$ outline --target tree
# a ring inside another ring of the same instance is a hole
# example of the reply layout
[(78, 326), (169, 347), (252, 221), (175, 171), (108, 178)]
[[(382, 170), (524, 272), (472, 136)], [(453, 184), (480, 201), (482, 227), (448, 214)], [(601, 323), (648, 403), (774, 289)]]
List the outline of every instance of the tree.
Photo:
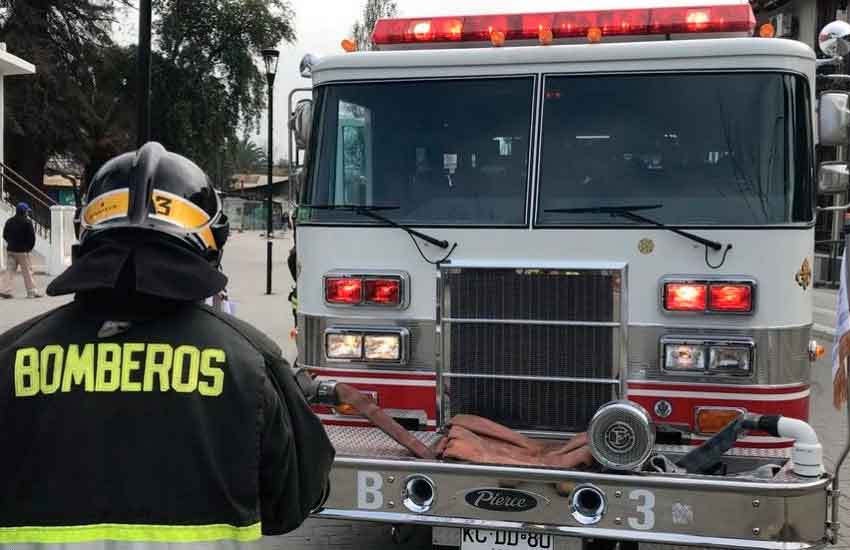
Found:
[(47, 159), (55, 155), (79, 155), (88, 148), (88, 139), (84, 130), (87, 121), (96, 111), (91, 101), (94, 86), (92, 75), (98, 51), (112, 44), (109, 35), (116, 0), (0, 0), (0, 41), (7, 41), (14, 49), (14, 53), (34, 63), (39, 71), (35, 76), (7, 79), (6, 102), (7, 121), (5, 142), (7, 157), (17, 170), (35, 185), (41, 184)]
[(359, 51), (367, 51), (373, 49), (372, 35), (375, 25), (379, 19), (384, 18), (393, 17), (398, 13), (397, 5), (395, 0), (367, 0), (363, 12), (363, 18), (354, 23), (351, 31), (353, 39), (356, 43)]
[(232, 144), (230, 151), (231, 165), (236, 172), (241, 173), (249, 173), (262, 170), (266, 163), (266, 155), (263, 149), (250, 139), (246, 133), (243, 137)]
[(160, 141), (169, 149), (190, 157), (209, 173), (216, 173), (221, 149), (225, 142), (238, 142), (237, 130), (249, 131), (255, 128), (265, 107), (266, 89), (265, 75), (257, 68), (261, 50), (268, 46), (296, 40), (292, 24), (293, 12), (287, 0), (159, 0), (159, 16), (155, 29), (158, 42), (157, 54), (152, 63), (152, 136)]

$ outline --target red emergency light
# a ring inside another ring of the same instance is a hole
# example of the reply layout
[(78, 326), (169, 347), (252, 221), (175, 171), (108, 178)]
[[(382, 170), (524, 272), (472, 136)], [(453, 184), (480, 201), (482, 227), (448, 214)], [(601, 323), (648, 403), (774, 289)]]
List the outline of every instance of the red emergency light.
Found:
[(752, 286), (748, 284), (711, 284), (709, 294), (709, 310), (721, 312), (735, 312), (744, 313), (751, 312), (753, 308), (752, 295)]
[(669, 281), (664, 283), (663, 292), (663, 307), (665, 311), (671, 312), (752, 313), (754, 309), (754, 283), (748, 281), (744, 282), (734, 281), (709, 281), (690, 280), (686, 281)]
[(391, 19), (382, 19), (377, 22), (372, 38), (376, 45), (467, 42), (491, 42), (494, 34), (507, 40), (537, 40), (543, 32), (555, 39), (581, 38), (600, 31), (602, 36), (685, 34), (690, 33), (753, 33), (757, 22), (749, 4), (734, 5), (633, 9), (473, 16)]
[(664, 306), (667, 311), (705, 311), (707, 302), (707, 285), (703, 283), (678, 282), (674, 283), (666, 283), (664, 289)]

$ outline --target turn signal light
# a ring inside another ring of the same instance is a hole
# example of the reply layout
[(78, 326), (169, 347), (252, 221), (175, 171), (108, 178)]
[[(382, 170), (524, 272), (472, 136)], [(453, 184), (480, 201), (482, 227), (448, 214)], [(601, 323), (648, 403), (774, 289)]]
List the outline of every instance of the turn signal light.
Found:
[(357, 278), (337, 278), (329, 277), (325, 279), (325, 299), (327, 303), (334, 304), (345, 304), (350, 305), (362, 303), (362, 280)]
[(664, 308), (669, 311), (705, 311), (707, 302), (707, 285), (696, 283), (666, 283), (664, 294)]
[(695, 428), (697, 433), (708, 435), (717, 433), (727, 426), (731, 422), (738, 418), (744, 412), (738, 409), (699, 408), (696, 413)]
[(752, 311), (752, 287), (748, 284), (711, 284), (709, 292), (709, 310), (721, 312), (748, 312)]

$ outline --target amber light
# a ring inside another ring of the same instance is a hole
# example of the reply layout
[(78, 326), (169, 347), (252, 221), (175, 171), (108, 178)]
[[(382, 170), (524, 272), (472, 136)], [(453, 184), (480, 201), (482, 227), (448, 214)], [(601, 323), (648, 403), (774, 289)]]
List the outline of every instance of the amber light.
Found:
[(707, 286), (704, 284), (686, 283), (665, 283), (664, 302), (664, 306), (667, 311), (705, 311), (707, 303)]
[(695, 426), (696, 432), (702, 434), (714, 434), (719, 432), (731, 422), (738, 418), (742, 413), (739, 409), (725, 409), (705, 408), (697, 411)]
[(399, 305), (401, 296), (401, 285), (399, 279), (373, 279), (365, 281), (365, 299), (367, 303), (382, 305)]
[(351, 53), (358, 51), (357, 43), (354, 40), (346, 38), (341, 41), (341, 45), (342, 49), (346, 52)]
[(752, 287), (748, 284), (711, 284), (709, 292), (709, 310), (721, 312), (751, 312), (753, 308), (752, 295)]
[(770, 23), (766, 23), (761, 25), (759, 29), (759, 36), (762, 38), (774, 38), (776, 35), (776, 31), (774, 26)]
[(363, 287), (361, 279), (351, 278), (329, 278), (325, 280), (325, 301), (332, 304), (358, 304), (362, 302), (363, 294)]
[[(359, 410), (349, 403), (342, 403), (333, 407), (334, 412), (337, 414), (347, 416), (364, 416)], [(360, 390), (360, 393), (367, 395), (372, 402), (378, 403), (378, 393), (374, 391), (366, 391)]]

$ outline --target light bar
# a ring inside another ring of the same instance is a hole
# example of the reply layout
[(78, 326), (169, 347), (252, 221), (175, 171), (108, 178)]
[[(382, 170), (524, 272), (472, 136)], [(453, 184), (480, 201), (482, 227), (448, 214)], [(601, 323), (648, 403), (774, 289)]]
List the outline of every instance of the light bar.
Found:
[(542, 34), (551, 31), (554, 40), (587, 37), (591, 29), (598, 29), (603, 36), (685, 34), (692, 33), (753, 33), (757, 22), (749, 4), (736, 5), (659, 8), (495, 15), (391, 19), (381, 19), (376, 24), (372, 39), (376, 45), (469, 42), (490, 42), (494, 33), (502, 33), (506, 40), (537, 40)]

